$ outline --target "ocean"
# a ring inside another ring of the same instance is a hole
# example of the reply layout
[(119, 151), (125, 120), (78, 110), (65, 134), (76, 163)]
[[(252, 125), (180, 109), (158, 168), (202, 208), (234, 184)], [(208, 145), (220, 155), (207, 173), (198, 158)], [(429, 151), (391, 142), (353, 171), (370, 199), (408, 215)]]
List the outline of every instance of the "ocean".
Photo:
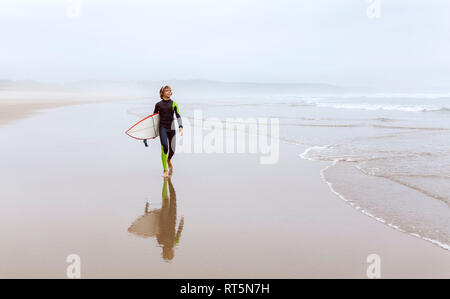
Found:
[(393, 228), (426, 240), (450, 251), (450, 94), (384, 94), (356, 95), (264, 95), (206, 98), (189, 98), (178, 100), (185, 116), (192, 117), (193, 111), (201, 109), (204, 118), (215, 117), (224, 119), (228, 117), (254, 118), (261, 117), (278, 118), (280, 122), (280, 141), (299, 145), (299, 158), (315, 161), (327, 161), (331, 164), (320, 173), (324, 181), (337, 196), (365, 214)]

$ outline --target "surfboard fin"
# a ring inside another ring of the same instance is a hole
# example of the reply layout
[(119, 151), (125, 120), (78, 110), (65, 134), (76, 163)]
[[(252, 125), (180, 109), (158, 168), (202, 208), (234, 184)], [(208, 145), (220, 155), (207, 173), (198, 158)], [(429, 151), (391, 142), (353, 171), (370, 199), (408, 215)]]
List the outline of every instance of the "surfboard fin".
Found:
[(148, 147), (147, 140), (145, 139), (143, 140), (145, 147)]

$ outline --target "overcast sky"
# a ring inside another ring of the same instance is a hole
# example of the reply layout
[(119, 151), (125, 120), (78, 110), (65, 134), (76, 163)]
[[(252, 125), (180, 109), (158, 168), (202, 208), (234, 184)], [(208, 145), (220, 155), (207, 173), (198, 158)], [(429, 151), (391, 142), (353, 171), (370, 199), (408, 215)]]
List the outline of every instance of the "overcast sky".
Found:
[(75, 9), (68, 13), (69, 0), (0, 0), (0, 79), (51, 81), (61, 82), (85, 79), (131, 80), (192, 79), (257, 82), (310, 82), (377, 87), (399, 87), (432, 88), (436, 86), (450, 87), (450, 0), (381, 0), (380, 18), (368, 18), (366, 11), (370, 0), (140, 0), (82, 0), (79, 18)]

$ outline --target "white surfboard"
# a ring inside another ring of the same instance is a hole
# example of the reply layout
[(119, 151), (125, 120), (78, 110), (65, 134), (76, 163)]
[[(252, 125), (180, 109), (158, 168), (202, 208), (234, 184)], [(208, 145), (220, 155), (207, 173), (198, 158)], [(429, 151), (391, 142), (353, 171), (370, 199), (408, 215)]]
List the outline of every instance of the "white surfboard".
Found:
[(158, 210), (153, 210), (147, 213), (136, 220), (132, 224), (128, 229), (129, 232), (143, 237), (152, 237), (157, 236), (160, 232), (160, 215), (161, 209), (156, 209)]
[(130, 128), (126, 132), (127, 135), (131, 137), (136, 139), (143, 140), (150, 139), (159, 136), (159, 114), (155, 113), (146, 117), (135, 124)]

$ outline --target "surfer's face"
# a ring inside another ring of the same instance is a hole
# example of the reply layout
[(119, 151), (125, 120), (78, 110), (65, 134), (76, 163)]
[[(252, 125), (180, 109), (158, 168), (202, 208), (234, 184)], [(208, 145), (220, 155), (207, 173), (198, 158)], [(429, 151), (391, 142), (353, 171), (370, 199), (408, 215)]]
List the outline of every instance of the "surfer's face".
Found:
[(168, 88), (164, 90), (164, 98), (168, 99), (172, 96), (172, 92), (171, 89)]

